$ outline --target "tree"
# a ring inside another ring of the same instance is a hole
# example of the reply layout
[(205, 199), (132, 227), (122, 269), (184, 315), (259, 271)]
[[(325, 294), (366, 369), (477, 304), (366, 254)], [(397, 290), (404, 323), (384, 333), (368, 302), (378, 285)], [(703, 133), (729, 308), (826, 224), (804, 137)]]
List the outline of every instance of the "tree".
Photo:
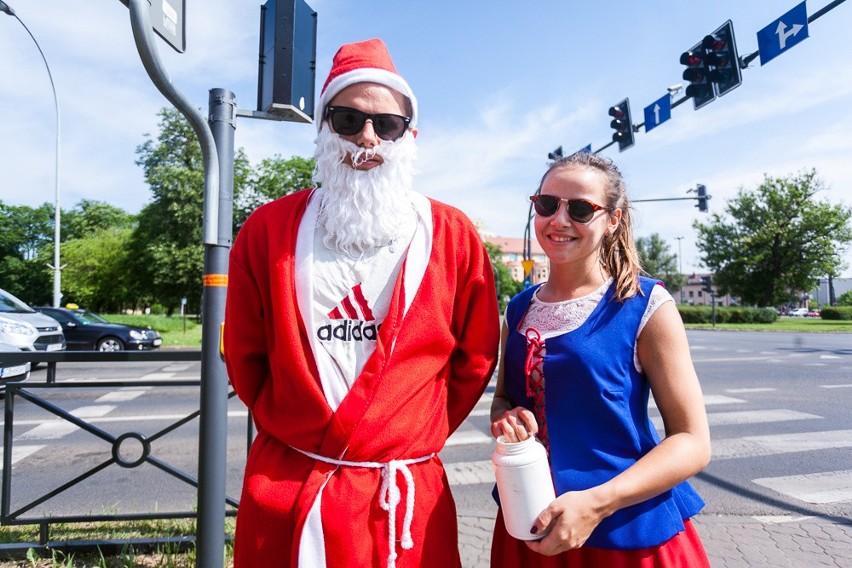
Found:
[(133, 229), (126, 227), (108, 227), (99, 230), (89, 236), (68, 240), (63, 245), (63, 262), (67, 264), (63, 274), (64, 301), (77, 303), (94, 311), (116, 312), (132, 303), (127, 291), (128, 285), (133, 276), (127, 269), (128, 264), (128, 245)]
[(714, 274), (714, 283), (722, 294), (728, 293), (741, 297), (744, 303), (764, 307), (783, 304), (796, 298), (801, 292), (815, 288), (819, 276), (838, 273), (841, 253), (852, 241), (852, 229), (849, 222), (852, 209), (816, 199), (816, 194), (826, 188), (813, 169), (783, 178), (764, 177), (764, 181), (753, 191), (740, 188), (736, 197), (727, 204), (724, 216), (714, 212), (709, 223), (694, 222), (693, 226), (698, 232), (697, 244), (701, 260)]
[[(202, 223), (203, 209), (204, 175), (203, 160), (200, 146), (192, 128), (182, 115), (175, 109), (164, 109), (160, 111), (159, 133), (155, 141), (148, 134), (146, 142), (137, 147), (137, 164), (143, 168), (145, 179), (153, 194), (153, 200), (143, 208), (138, 217), (138, 224), (129, 245), (132, 252), (133, 292), (142, 303), (161, 303), (171, 314), (180, 304), (181, 298), (187, 298), (189, 310), (199, 310), (201, 301), (203, 266)], [(250, 168), (244, 152), (241, 148), (235, 155), (234, 178), (235, 200), (246, 183)]]
[(637, 237), (636, 242), (637, 250), (642, 267), (649, 276), (663, 281), (670, 292), (674, 293), (682, 289), (686, 278), (678, 271), (678, 259), (676, 255), (669, 252), (669, 247), (658, 233), (654, 233), (648, 237)]
[(45, 203), (36, 208), (25, 206), (8, 205), (0, 201), (0, 278), (0, 287), (32, 305), (48, 303), (52, 296), (52, 273), (47, 264), (53, 262), (53, 237), (54, 210), (52, 205)]
[(132, 227), (135, 220), (135, 216), (107, 203), (93, 200), (82, 199), (69, 211), (62, 211), (62, 241), (91, 237), (106, 229), (124, 229)]
[(245, 220), (256, 208), (265, 203), (294, 192), (312, 186), (312, 176), (315, 165), (315, 159), (292, 156), (288, 161), (277, 155), (273, 158), (263, 160), (257, 170), (251, 172), (248, 178), (247, 187), (241, 193), (239, 199), (235, 201), (235, 220), (234, 227), (236, 231), (240, 228)]
[(511, 298), (522, 290), (523, 286), (523, 282), (518, 282), (513, 279), (509, 270), (503, 262), (502, 257), (503, 253), (499, 245), (485, 241), (484, 244), (486, 249), (494, 272), (496, 292), (498, 300), (499, 308), (502, 314), (507, 302), (503, 298)]

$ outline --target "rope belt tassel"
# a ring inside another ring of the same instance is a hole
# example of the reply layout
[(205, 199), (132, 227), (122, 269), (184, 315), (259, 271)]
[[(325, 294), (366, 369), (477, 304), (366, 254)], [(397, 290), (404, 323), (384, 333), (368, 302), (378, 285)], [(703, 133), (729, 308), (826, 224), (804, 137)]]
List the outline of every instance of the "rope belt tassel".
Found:
[(334, 459), (297, 448), (292, 448), (299, 452), (318, 461), (339, 466), (381, 469), (381, 485), (379, 499), (379, 504), (383, 510), (388, 511), (388, 540), (389, 554), (387, 568), (395, 568), (395, 562), (398, 556), (396, 549), (396, 510), (401, 500), (401, 493), (396, 481), (397, 475), (401, 473), (406, 483), (406, 501), (400, 545), (405, 551), (413, 548), (413, 541), (410, 530), (414, 515), (415, 495), (415, 482), (408, 465), (425, 462), (433, 458), (435, 453), (418, 458), (399, 460), (392, 460), (386, 463), (378, 462), (357, 462)]

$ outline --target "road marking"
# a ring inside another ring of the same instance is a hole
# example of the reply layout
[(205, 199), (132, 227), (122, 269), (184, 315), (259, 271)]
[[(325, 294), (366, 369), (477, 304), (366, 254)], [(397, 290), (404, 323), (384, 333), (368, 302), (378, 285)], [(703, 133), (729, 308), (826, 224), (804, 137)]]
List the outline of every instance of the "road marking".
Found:
[(704, 402), (705, 406), (713, 405), (728, 404), (736, 404), (745, 403), (748, 401), (741, 399), (727, 396), (723, 395), (704, 395)]
[(477, 429), (465, 429), (463, 430), (458, 430), (451, 435), (446, 442), (445, 447), (473, 444), (492, 444), (493, 438)]
[[(17, 445), (12, 447), (12, 453), (11, 462), (13, 465), (17, 462), (40, 450), (47, 446), (43, 445)], [(0, 472), (3, 468), (3, 464), (0, 460)]]
[[(746, 400), (722, 395), (703, 394), (703, 399), (705, 406), (719, 405), (724, 404), (737, 404), (746, 403)], [(648, 407), (653, 410), (658, 410), (653, 396), (650, 396)]]
[(766, 387), (762, 387), (760, 388), (745, 388), (729, 389), (725, 389), (725, 392), (732, 394), (743, 394), (754, 393), (769, 392), (773, 392), (777, 390), (776, 388)]
[[(708, 422), (710, 426), (717, 426), (750, 424), (769, 423), (787, 421), (799, 420), (822, 419), (824, 417), (816, 415), (785, 409), (775, 409), (773, 410), (743, 411), (719, 412), (707, 413)], [(652, 422), (658, 431), (662, 431), (664, 426), (663, 422), (661, 417), (655, 416), (651, 418)]]
[(711, 443), (713, 460), (728, 459), (744, 457), (766, 456), (779, 454), (799, 452), (852, 447), (852, 430), (837, 430), (835, 431), (807, 432), (788, 434), (743, 437), (743, 438), (713, 440)]
[(852, 388), (852, 384), (838, 384), (836, 385), (820, 385), (820, 388), (830, 389), (837, 388)]
[(486, 483), (492, 484), (495, 482), (494, 469), (491, 461), (485, 460), (481, 461), (461, 462), (444, 465), (449, 482), (451, 486), (468, 485)]
[(168, 372), (157, 372), (153, 373), (150, 373), (137, 378), (137, 380), (147, 381), (148, 380), (152, 381), (157, 380), (171, 379), (174, 378), (174, 373)]
[[(42, 421), (33, 429), (16, 436), (15, 440), (53, 440), (58, 439), (79, 429), (78, 426), (64, 419), (58, 418)], [(73, 416), (90, 421), (93, 418), (103, 417), (117, 407), (110, 405), (99, 405), (97, 406), (86, 406), (70, 411)]]
[[(88, 419), (87, 421), (91, 423), (139, 422), (150, 421), (173, 421), (185, 418), (190, 412), (182, 414), (153, 415), (107, 416)], [(49, 421), (41, 420), (15, 420), (15, 426), (27, 426), (44, 424)], [(245, 418), (249, 415), (247, 410), (241, 411), (229, 411), (227, 414), (228, 418)]]
[(473, 417), (474, 416), (478, 417), (483, 416), (490, 416), (490, 408), (485, 408), (487, 409), (476, 409), (471, 412), (469, 416)]
[(844, 470), (809, 474), (756, 479), (752, 480), (756, 484), (766, 487), (784, 495), (812, 504), (826, 504), (852, 501), (852, 470)]
[(163, 367), (160, 371), (167, 372), (178, 372), (185, 371), (191, 368), (193, 364), (189, 363), (187, 364), (173, 364)]
[(146, 393), (148, 391), (144, 390), (122, 389), (122, 390), (110, 392), (96, 399), (95, 402), (101, 403), (104, 402), (123, 402), (132, 400)]

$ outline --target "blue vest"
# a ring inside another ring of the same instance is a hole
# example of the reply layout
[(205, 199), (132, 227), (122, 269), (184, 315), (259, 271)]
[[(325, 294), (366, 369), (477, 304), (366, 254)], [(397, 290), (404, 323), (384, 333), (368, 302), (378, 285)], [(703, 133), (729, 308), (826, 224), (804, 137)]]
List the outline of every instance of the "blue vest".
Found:
[[(545, 381), (545, 409), (549, 435), (551, 468), (557, 494), (594, 487), (611, 479), (632, 465), (660, 442), (648, 414), (649, 387), (646, 376), (636, 371), (634, 360), (635, 339), (653, 287), (658, 281), (642, 277), (639, 282), (642, 292), (622, 302), (614, 298), (614, 285), (610, 287), (587, 320), (576, 330), (545, 340), (546, 353), (543, 366)], [(593, 547), (612, 549), (637, 549), (663, 543), (684, 529), (683, 521), (698, 513), (705, 503), (686, 481), (672, 489), (646, 501), (619, 510), (604, 520), (592, 533), (586, 544)], [(504, 361), (504, 385), (513, 407), (520, 405), (532, 410), (534, 401), (526, 396), (524, 366), (526, 351), (526, 338), (518, 328), (535, 291), (536, 286), (522, 292), (512, 299), (507, 309), (508, 336)]]

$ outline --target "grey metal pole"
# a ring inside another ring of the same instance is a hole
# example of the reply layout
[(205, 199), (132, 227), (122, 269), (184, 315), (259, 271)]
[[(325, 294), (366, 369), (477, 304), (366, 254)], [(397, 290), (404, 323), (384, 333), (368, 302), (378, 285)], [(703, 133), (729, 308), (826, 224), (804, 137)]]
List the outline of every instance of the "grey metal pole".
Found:
[(219, 168), (218, 241), (216, 246), (205, 246), (204, 273), (202, 339), (202, 376), (200, 398), (200, 420), (197, 549), (196, 566), (205, 568), (223, 566), (226, 492), (228, 376), (219, 349), (227, 288), (228, 258), (231, 243), (233, 202), (234, 137), (236, 113), (236, 101), (233, 92), (217, 88), (209, 91), (209, 123), (216, 145)]
[(49, 265), (53, 271), (53, 307), (59, 307), (61, 300), (61, 271), (63, 267), (60, 264), (60, 229), (61, 225), (60, 188), (60, 161), (61, 133), (60, 107), (53, 77), (43, 50), (33, 34), (12, 8), (6, 2), (0, 1), (0, 11), (16, 18), (29, 35), (35, 44), (40, 54), (46, 68), (54, 100), (56, 124), (55, 143), (55, 193), (54, 230), (54, 260), (53, 265)]

